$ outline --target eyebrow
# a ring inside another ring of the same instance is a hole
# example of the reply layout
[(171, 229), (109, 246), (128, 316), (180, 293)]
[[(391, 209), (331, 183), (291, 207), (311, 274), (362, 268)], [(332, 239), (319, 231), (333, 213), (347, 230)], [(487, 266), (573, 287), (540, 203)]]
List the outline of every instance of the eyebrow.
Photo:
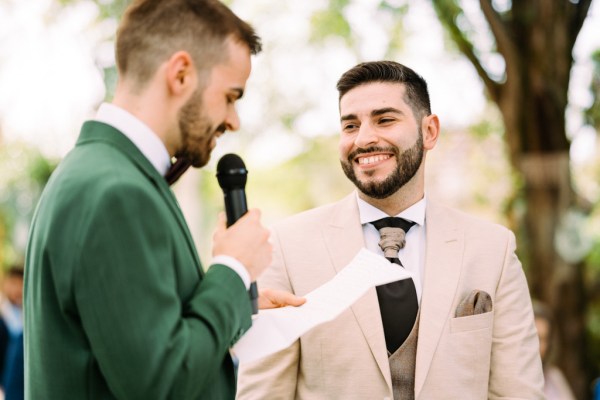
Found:
[(372, 118), (374, 116), (378, 116), (389, 113), (393, 113), (402, 115), (404, 114), (401, 110), (391, 107), (385, 107), (387, 108), (377, 109), (372, 111), (371, 114)]
[[(392, 107), (384, 107), (386, 108), (376, 109), (371, 111), (370, 116), (374, 117), (389, 113), (393, 113), (403, 115), (405, 114), (400, 110)], [(356, 114), (349, 114), (341, 116), (340, 121), (354, 120), (358, 118), (357, 117)]]

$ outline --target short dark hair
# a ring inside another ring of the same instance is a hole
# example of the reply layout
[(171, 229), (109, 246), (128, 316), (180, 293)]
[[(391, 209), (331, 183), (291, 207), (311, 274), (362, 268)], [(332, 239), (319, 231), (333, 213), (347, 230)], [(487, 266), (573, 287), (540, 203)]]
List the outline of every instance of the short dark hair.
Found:
[(377, 61), (360, 63), (343, 74), (336, 85), (339, 95), (339, 100), (349, 91), (361, 85), (374, 82), (402, 83), (405, 88), (405, 100), (413, 111), (415, 117), (421, 118), (431, 114), (431, 108), (429, 94), (426, 81), (418, 74), (413, 70), (406, 66), (393, 61)]
[(24, 269), (22, 264), (13, 264), (7, 269), (5, 273), (7, 277), (12, 277), (21, 278), (21, 280), (24, 276)]
[(261, 41), (252, 27), (237, 16), (219, 0), (136, 0), (126, 11), (117, 33), (116, 46), (116, 61), (120, 75), (131, 77), (140, 86), (150, 80), (159, 65), (177, 51), (182, 50), (189, 52), (200, 72), (208, 70), (225, 59), (227, 53), (224, 48), (227, 39), (231, 37), (235, 40), (248, 46), (252, 55), (261, 51)]

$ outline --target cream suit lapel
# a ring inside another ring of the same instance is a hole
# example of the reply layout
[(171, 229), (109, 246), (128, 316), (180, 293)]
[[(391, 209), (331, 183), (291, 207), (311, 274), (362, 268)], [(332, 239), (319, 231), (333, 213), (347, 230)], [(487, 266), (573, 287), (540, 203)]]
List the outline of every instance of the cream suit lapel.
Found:
[(434, 352), (436, 348), (447, 320), (452, 312), (451, 308), (459, 280), (462, 264), (462, 257), (464, 246), (464, 230), (448, 217), (443, 208), (428, 200), (426, 212), (426, 251), (423, 292), (421, 304), (419, 333), (416, 360), (415, 383), (415, 393), (417, 399), (423, 386), (431, 364)]
[[(325, 240), (337, 274), (341, 271), (361, 248), (365, 246), (356, 197), (356, 193), (352, 194), (339, 202), (329, 221), (325, 225)], [(354, 304), (351, 308), (375, 359), (391, 391), (391, 378), (386, 349), (384, 333), (380, 315), (379, 306), (376, 292), (373, 287), (360, 299)]]

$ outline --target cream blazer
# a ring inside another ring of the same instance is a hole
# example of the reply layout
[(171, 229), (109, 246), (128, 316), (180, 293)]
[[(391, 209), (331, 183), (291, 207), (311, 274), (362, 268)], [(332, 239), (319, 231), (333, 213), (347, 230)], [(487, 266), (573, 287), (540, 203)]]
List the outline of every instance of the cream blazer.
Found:
[[(428, 199), (426, 211), (426, 255), (415, 376), (415, 399), (542, 399), (543, 378), (538, 342), (527, 283), (515, 250), (515, 236), (505, 228), (436, 204)], [(321, 325), (304, 335), (289, 348), (254, 363), (240, 365), (237, 398), (249, 400), (330, 399), (392, 399), (391, 379), (381, 318), (375, 289), (371, 289), (349, 309), (332, 321)], [(258, 281), (259, 287), (276, 288), (304, 295), (333, 278), (349, 262), (364, 243), (355, 193), (338, 202), (293, 216), (276, 225), (273, 230), (275, 253), (273, 264)], [(457, 305), (473, 290), (483, 290), (491, 295), (494, 310), (484, 314), (455, 318)]]

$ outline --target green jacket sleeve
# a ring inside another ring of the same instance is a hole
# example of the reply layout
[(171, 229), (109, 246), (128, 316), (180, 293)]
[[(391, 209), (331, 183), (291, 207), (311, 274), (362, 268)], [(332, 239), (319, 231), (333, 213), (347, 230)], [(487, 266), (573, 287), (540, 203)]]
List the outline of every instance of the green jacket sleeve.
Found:
[[(180, 265), (188, 244), (179, 242), (181, 230), (170, 211), (164, 204), (164, 200), (142, 185), (129, 184), (125, 187), (115, 187), (99, 196), (83, 236), (76, 246), (80, 262), (75, 272), (73, 289), (82, 325), (100, 369), (113, 393), (119, 398), (135, 399), (166, 398), (197, 398), (212, 385), (232, 343), (250, 326), (251, 307), (244, 285), (235, 272), (225, 266), (215, 265), (202, 277), (199, 264)], [(190, 297), (182, 301), (178, 288), (178, 274), (186, 274), (199, 282)]]

